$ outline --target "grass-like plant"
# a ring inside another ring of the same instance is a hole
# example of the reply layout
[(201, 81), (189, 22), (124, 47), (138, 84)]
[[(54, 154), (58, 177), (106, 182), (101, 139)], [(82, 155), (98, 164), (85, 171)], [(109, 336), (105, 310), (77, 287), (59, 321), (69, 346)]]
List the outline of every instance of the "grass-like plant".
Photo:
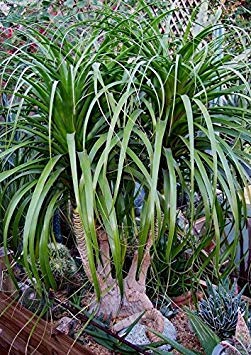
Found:
[[(212, 261), (215, 274), (219, 275), (221, 265), (227, 260), (234, 260), (242, 211), (243, 195), (241, 191), (248, 180), (242, 165), (246, 158), (238, 142), (251, 142), (249, 131), (251, 114), (248, 78), (250, 70), (244, 50), (239, 53), (232, 52), (225, 32), (224, 37), (214, 37), (215, 31), (222, 24), (206, 27), (194, 37), (190, 34), (191, 22), (182, 37), (174, 40), (169, 35), (166, 19), (170, 11), (154, 12), (141, 0), (137, 9), (129, 14), (105, 8), (90, 19), (70, 26), (47, 28), (46, 33), (41, 33), (31, 26), (17, 30), (17, 36), (26, 37), (36, 50), (31, 50), (28, 44), (14, 49), (16, 53), (5, 58), (1, 64), (2, 90), (9, 96), (10, 104), (2, 111), (13, 114), (14, 120), (1, 124), (1, 157), (3, 165), (7, 157), (20, 157), (14, 167), (7, 167), (0, 175), (1, 188), (18, 186), (5, 207), (3, 222), (3, 239), (5, 248), (11, 247), (23, 251), (18, 255), (29, 277), (35, 281), (39, 293), (44, 285), (55, 287), (55, 281), (49, 266), (49, 246), (53, 215), (58, 207), (70, 201), (72, 208), (73, 231), (86, 274), (94, 286), (100, 311), (113, 319), (129, 317), (128, 321), (115, 326), (117, 330), (133, 321), (144, 310), (146, 320), (156, 317), (155, 330), (163, 330), (163, 318), (146, 296), (145, 285), (152, 245), (157, 246), (163, 265), (169, 268), (179, 253), (196, 245), (194, 255), (200, 275)], [(196, 195), (206, 219), (205, 227), (208, 232), (200, 244), (192, 232), (197, 213), (195, 206)], [(225, 222), (226, 209), (232, 213), (235, 238), (222, 253), (222, 232)], [(177, 201), (185, 192), (189, 198), (185, 212), (188, 223), (185, 231), (177, 227)], [(139, 224), (135, 216), (134, 201), (135, 181), (145, 189), (145, 196)], [(216, 246), (211, 255), (203, 259), (203, 249), (214, 230)], [(215, 193), (221, 189), (225, 204), (219, 204)], [(234, 96), (241, 102), (237, 106), (232, 105), (230, 99)], [(229, 263), (227, 271), (234, 265)]]

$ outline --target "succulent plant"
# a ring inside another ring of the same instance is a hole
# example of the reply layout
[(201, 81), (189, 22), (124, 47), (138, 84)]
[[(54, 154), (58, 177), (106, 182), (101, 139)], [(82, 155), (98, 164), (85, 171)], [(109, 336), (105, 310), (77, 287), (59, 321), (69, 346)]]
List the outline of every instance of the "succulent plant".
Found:
[(203, 320), (220, 338), (224, 339), (234, 335), (238, 319), (238, 314), (239, 310), (244, 315), (246, 308), (246, 304), (241, 298), (243, 291), (239, 293), (237, 291), (237, 286), (235, 281), (230, 289), (229, 280), (223, 280), (221, 284), (217, 287), (213, 287), (211, 283), (207, 282), (208, 297), (200, 301), (198, 305), (199, 309), (198, 314)]
[(77, 271), (77, 266), (68, 249), (66, 246), (60, 243), (51, 243), (49, 246), (49, 261), (52, 272), (57, 282), (58, 282), (62, 283), (64, 279), (68, 279), (72, 277)]

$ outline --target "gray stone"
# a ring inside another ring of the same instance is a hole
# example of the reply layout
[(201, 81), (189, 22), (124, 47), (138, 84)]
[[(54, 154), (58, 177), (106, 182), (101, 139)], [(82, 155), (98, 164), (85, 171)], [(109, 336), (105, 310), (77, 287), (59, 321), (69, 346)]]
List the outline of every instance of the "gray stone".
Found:
[[(146, 333), (146, 326), (139, 323), (137, 323), (126, 337), (125, 339), (131, 343), (137, 345), (145, 345), (150, 343), (150, 341), (147, 336)], [(166, 318), (165, 317), (164, 323), (164, 327), (163, 336), (167, 337), (173, 340), (175, 340), (177, 336), (176, 330), (172, 323)], [(160, 347), (159, 348), (159, 349), (165, 351), (169, 351), (171, 347), (169, 346), (171, 345), (164, 345)], [(119, 335), (123, 335), (124, 331), (120, 331)]]

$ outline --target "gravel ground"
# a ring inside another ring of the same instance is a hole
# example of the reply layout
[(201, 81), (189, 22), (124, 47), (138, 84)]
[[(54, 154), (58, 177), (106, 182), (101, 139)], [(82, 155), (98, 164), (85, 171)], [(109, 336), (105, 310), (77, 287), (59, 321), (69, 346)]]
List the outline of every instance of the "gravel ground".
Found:
[[(204, 354), (203, 350), (200, 345), (200, 343), (198, 339), (194, 333), (192, 331), (189, 325), (189, 322), (187, 317), (185, 313), (181, 310), (179, 310), (175, 317), (171, 320), (177, 331), (177, 341), (188, 349), (199, 352), (199, 353)], [(173, 354), (180, 354), (177, 350), (173, 350)]]

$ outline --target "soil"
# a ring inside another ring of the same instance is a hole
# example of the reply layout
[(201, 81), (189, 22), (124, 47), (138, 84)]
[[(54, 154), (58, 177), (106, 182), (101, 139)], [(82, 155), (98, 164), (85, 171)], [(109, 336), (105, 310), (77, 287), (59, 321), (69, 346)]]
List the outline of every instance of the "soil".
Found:
[(85, 344), (88, 348), (91, 351), (95, 354), (102, 355), (111, 355), (115, 354), (115, 353), (111, 351), (96, 343), (91, 336), (87, 335), (86, 334), (85, 343)]
[[(180, 309), (174, 318), (171, 319), (171, 321), (175, 327), (177, 331), (177, 341), (185, 347), (191, 350), (204, 354), (204, 352), (197, 337), (196, 336), (190, 328), (188, 319), (185, 313)], [(174, 350), (171, 352), (174, 354), (180, 354), (178, 351)]]
[[(177, 313), (171, 320), (175, 327), (177, 331), (177, 341), (181, 344), (188, 349), (204, 354), (203, 350), (198, 339), (191, 329), (189, 325), (188, 319), (185, 313), (180, 308)], [(116, 353), (111, 351), (110, 351), (95, 342), (91, 336), (85, 335), (85, 343), (94, 354), (105, 355), (112, 355)], [(172, 354), (180, 354), (177, 350), (172, 350)]]

